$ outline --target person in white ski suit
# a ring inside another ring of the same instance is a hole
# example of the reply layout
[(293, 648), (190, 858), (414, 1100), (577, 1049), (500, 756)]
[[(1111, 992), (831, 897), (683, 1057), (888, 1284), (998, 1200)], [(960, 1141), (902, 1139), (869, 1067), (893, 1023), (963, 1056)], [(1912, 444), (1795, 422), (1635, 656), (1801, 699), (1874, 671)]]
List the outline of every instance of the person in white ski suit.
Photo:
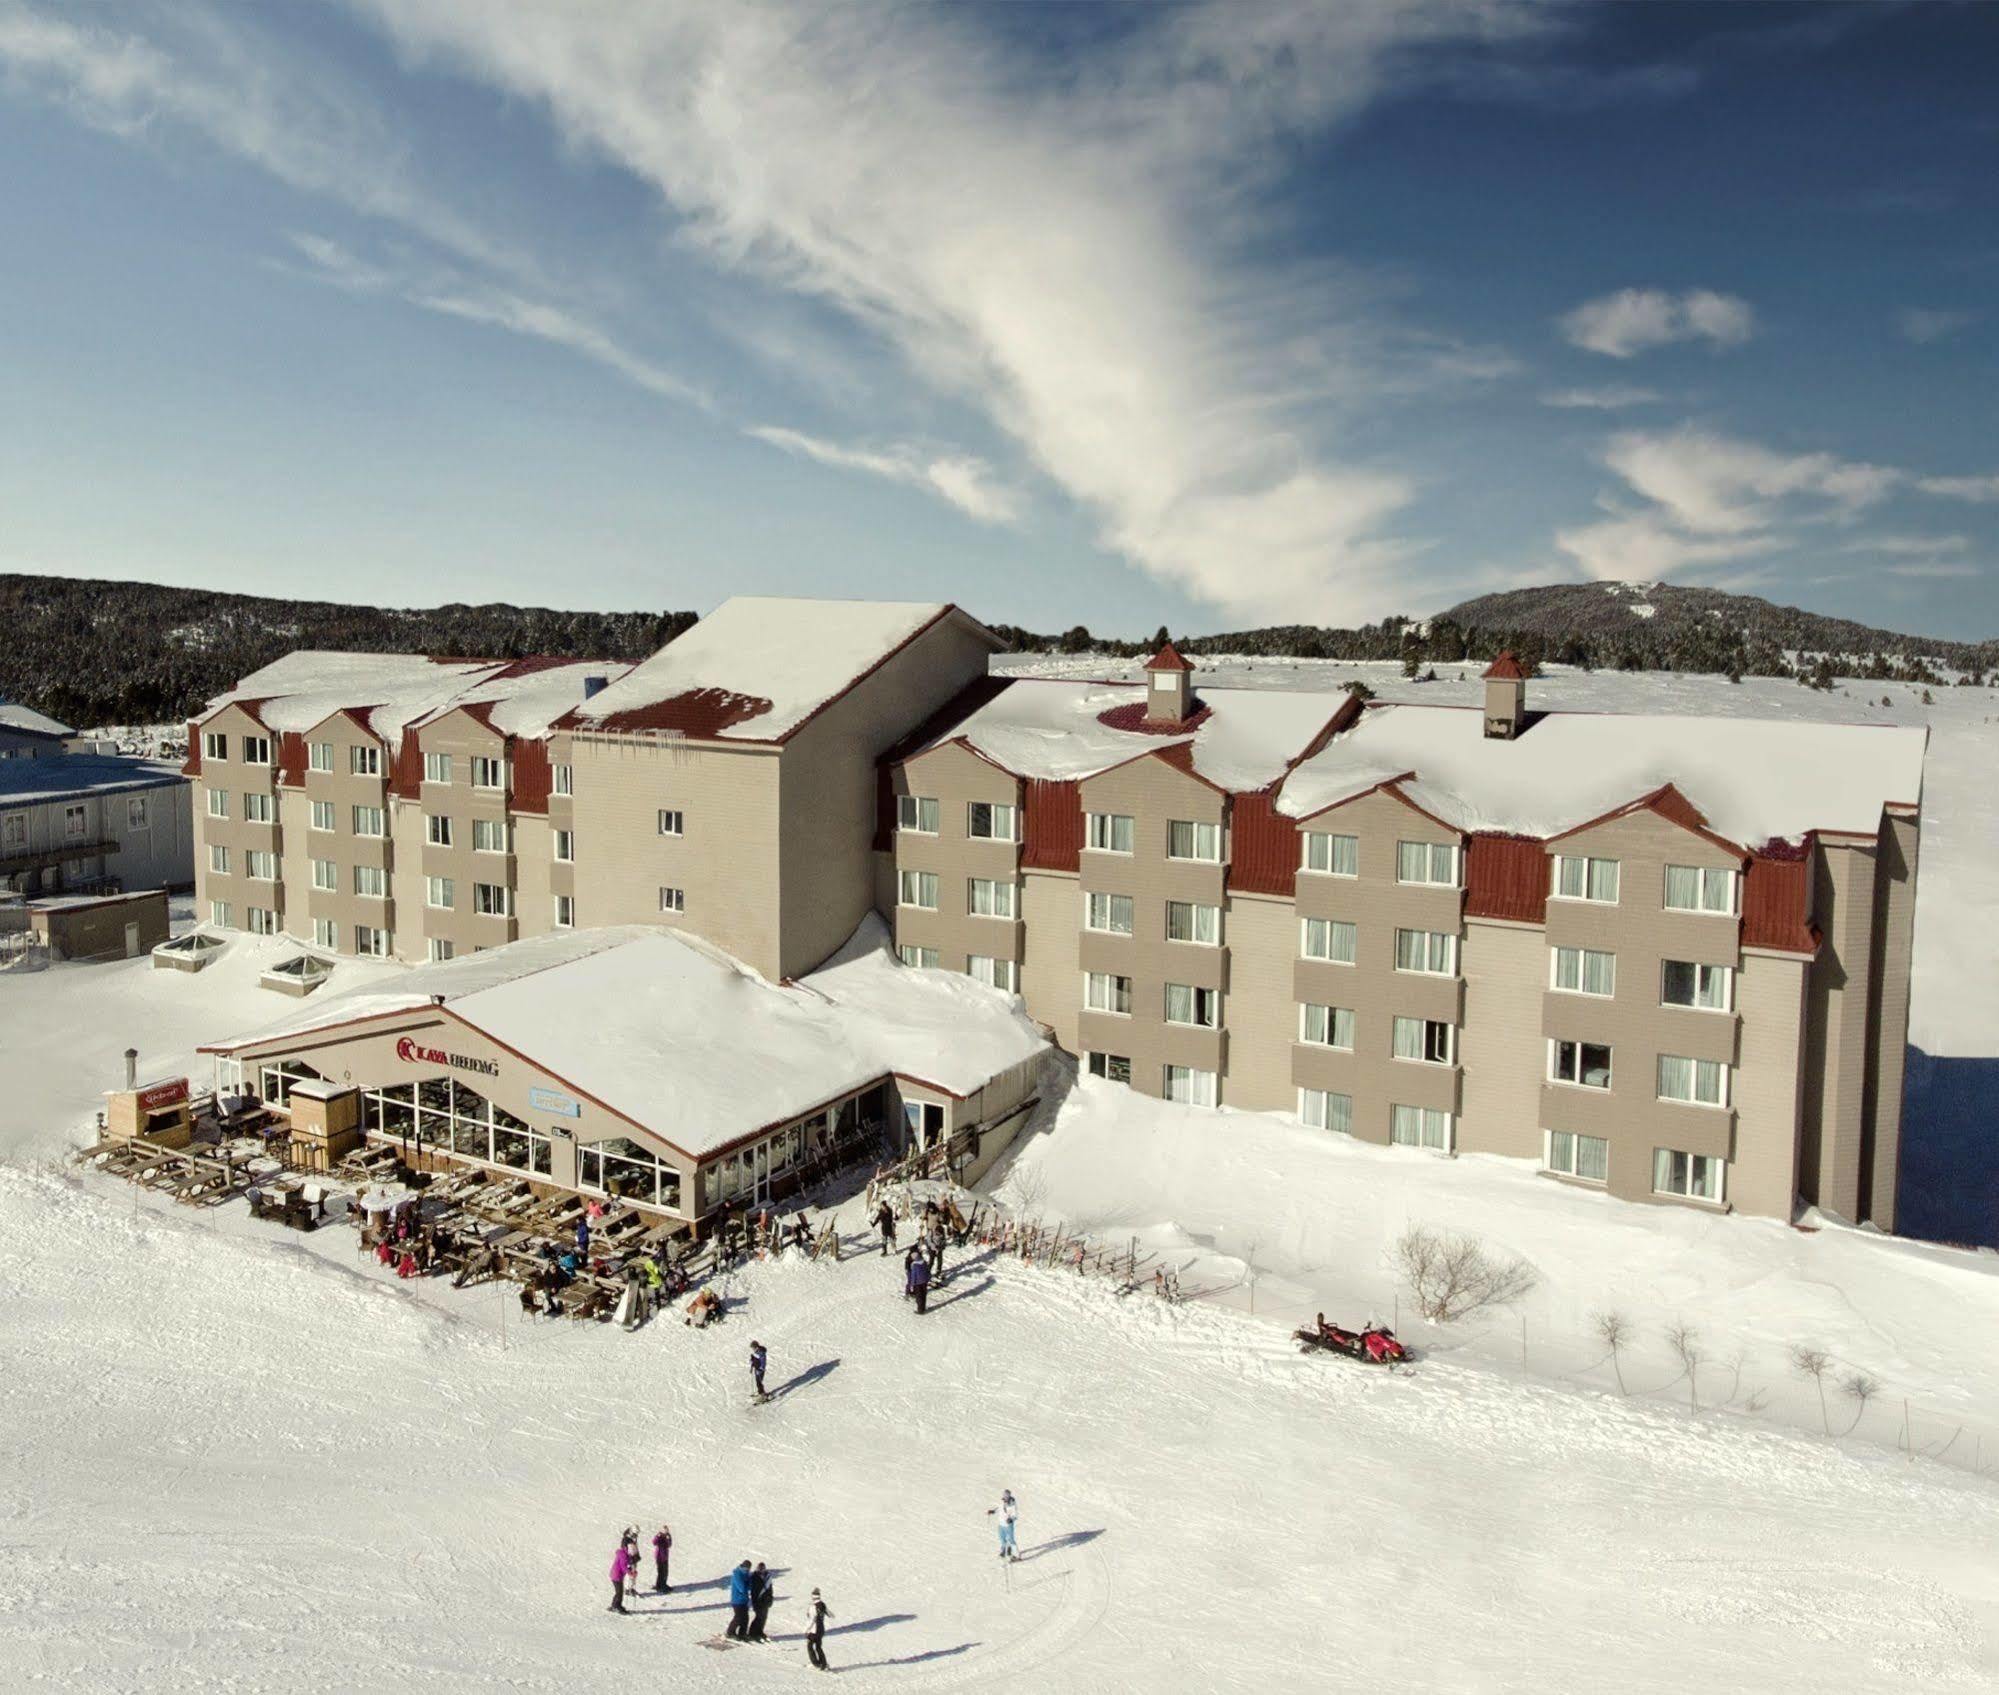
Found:
[(1002, 1559), (1017, 1560), (1016, 1538), (1017, 1502), (1010, 1490), (1003, 1490), (999, 1505), (995, 1508), (988, 1509), (988, 1516), (996, 1516), (999, 1541), (999, 1554)]

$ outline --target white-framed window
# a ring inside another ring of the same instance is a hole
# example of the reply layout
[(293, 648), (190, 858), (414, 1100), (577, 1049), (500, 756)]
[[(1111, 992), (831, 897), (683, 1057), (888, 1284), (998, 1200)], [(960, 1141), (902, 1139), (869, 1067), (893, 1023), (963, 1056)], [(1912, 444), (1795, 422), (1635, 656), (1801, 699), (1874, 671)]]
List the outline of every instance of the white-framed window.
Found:
[(1084, 1007), (1091, 1011), (1119, 1015), (1129, 1015), (1131, 1011), (1132, 991), (1132, 980), (1130, 976), (1110, 973), (1085, 973)]
[(1322, 832), (1306, 832), (1304, 836), (1301, 869), (1305, 871), (1350, 878), (1358, 876), (1359, 840), (1356, 835)]
[(1441, 1109), (1395, 1104), (1391, 1106), (1391, 1144), (1425, 1148), (1437, 1151), (1449, 1151), (1453, 1144), (1453, 1115)]
[(658, 835), (677, 837), (684, 835), (684, 813), (679, 809), (662, 809), (657, 810), (656, 822)]
[(904, 870), (899, 873), (899, 904), (906, 907), (933, 911), (938, 908), (940, 880), (936, 873)]
[(376, 744), (350, 744), (350, 774), (358, 776), (379, 777), (381, 772), (381, 750)]
[(387, 898), (387, 874), (383, 867), (356, 864), (353, 868), (353, 891), (356, 896), (376, 899)]
[(1134, 933), (1134, 898), (1128, 895), (1088, 892), (1085, 896), (1085, 928), (1104, 933), (1130, 935)]
[(1657, 1147), (1654, 1156), (1653, 1193), (1700, 1200), (1719, 1204), (1724, 1198), (1726, 1162), (1718, 1157), (1693, 1154)]
[(1607, 1044), (1561, 1039), (1549, 1039), (1549, 1081), (1583, 1087), (1606, 1090), (1612, 1087), (1612, 1047)]
[(448, 752), (437, 752), (425, 751), (424, 756), (424, 770), (423, 781), (427, 783), (447, 785), (452, 782), (452, 755)]
[(473, 847), (475, 851), (505, 854), (512, 850), (511, 825), (504, 819), (474, 819), (473, 824)]
[(354, 929), (354, 953), (360, 957), (387, 958), (391, 951), (391, 937), (388, 929), (357, 924)]
[(243, 817), (246, 822), (268, 824), (274, 821), (274, 804), (272, 795), (259, 792), (244, 792), (243, 797)]
[(329, 800), (312, 800), (310, 804), (310, 830), (332, 834), (336, 829), (336, 804)]
[(473, 788), (497, 790), (505, 787), (505, 759), (488, 756), (475, 755), (470, 758), (470, 777)]
[(1564, 855), (1554, 857), (1551, 894), (1555, 898), (1616, 905), (1619, 898), (1620, 862), (1614, 859)]
[(317, 918), (312, 921), (312, 938), (315, 946), (330, 951), (337, 951), (337, 926), (335, 920), (328, 918)]
[(1221, 907), (1214, 905), (1169, 900), (1166, 904), (1166, 937), (1170, 941), (1219, 946), (1221, 939)]
[(267, 766), (271, 764), (271, 744), (268, 736), (244, 735), (241, 739), (241, 754), (242, 762), (249, 765)]
[(573, 765), (569, 763), (555, 763), (551, 765), (552, 781), (552, 793), (557, 796), (566, 797), (573, 797)]
[(940, 802), (934, 797), (905, 794), (898, 797), (898, 829), (907, 832), (934, 835), (938, 834), (940, 823)]
[(1017, 967), (1014, 961), (984, 956), (968, 956), (968, 973), (976, 981), (1007, 992), (1015, 992), (1017, 988)]
[(1355, 1040), (1355, 1015), (1352, 1009), (1307, 1003), (1300, 1004), (1299, 1039), (1304, 1043), (1348, 1051), (1353, 1051)]
[(1170, 983), (1164, 985), (1165, 1019), (1168, 1023), (1215, 1029), (1219, 1024), (1220, 991), (1214, 988)]
[(142, 796), (127, 798), (127, 830), (142, 830), (148, 827), (149, 816), (147, 799)]
[(230, 848), (224, 844), (209, 844), (209, 869), (212, 874), (225, 875), (230, 874)]
[(385, 835), (385, 812), (381, 807), (356, 805), (352, 807), (352, 831), (358, 837), (369, 837), (378, 838)]
[(1459, 847), (1455, 844), (1399, 841), (1397, 845), (1397, 882), (1406, 884), (1457, 887), (1459, 883)]
[(1393, 1018), (1392, 1037), (1392, 1054), (1395, 1059), (1442, 1065), (1455, 1063), (1456, 1027), (1448, 1022), (1398, 1015)]
[(1731, 869), (1702, 868), (1668, 864), (1664, 871), (1663, 905), (1668, 910), (1732, 915), (1735, 911), (1737, 873)]
[(553, 858), (556, 863), (570, 864), (574, 862), (574, 833), (568, 829), (558, 828), (552, 832), (553, 842)]
[(1551, 950), (1551, 987), (1556, 990), (1606, 998), (1614, 997), (1616, 957), (1612, 952), (1591, 949), (1558, 947)]
[(905, 966), (921, 969), (938, 969), (941, 961), (941, 951), (934, 947), (925, 947), (905, 944), (897, 947), (898, 956)]
[(308, 766), (310, 771), (330, 774), (334, 768), (333, 756), (334, 744), (329, 741), (315, 741), (308, 745)]
[(1728, 1107), (1730, 1095), (1730, 1067), (1724, 1062), (1663, 1054), (1658, 1057), (1658, 1076), (1657, 1095), (1660, 1100), (1723, 1108)]
[(658, 890), (659, 908), (660, 912), (685, 913), (685, 893), (683, 888), (672, 886), (660, 886)]
[(210, 923), (217, 927), (228, 928), (231, 924), (231, 908), (229, 903), (221, 900), (210, 900)]
[(428, 940), (427, 955), (430, 962), (435, 963), (447, 961), (455, 957), (455, 943), (452, 939), (432, 937)]
[(1116, 853), (1129, 855), (1134, 852), (1135, 822), (1131, 815), (1092, 812), (1087, 815), (1087, 846), (1092, 851)]
[(969, 915), (1012, 919), (1015, 915), (1016, 903), (1015, 899), (1016, 885), (1011, 881), (971, 877), (968, 881), (967, 908)]
[(455, 880), (449, 877), (431, 876), (425, 878), (426, 906), (436, 909), (455, 909)]
[(1298, 1092), (1298, 1115), (1304, 1126), (1352, 1135), (1353, 1102), (1351, 1095), (1333, 1091), (1300, 1088)]
[(87, 807), (83, 804), (75, 804), (64, 807), (64, 834), (66, 839), (75, 839), (83, 837), (87, 832)]
[(29, 815), (23, 811), (6, 815), (0, 822), (0, 844), (8, 848), (22, 848), (27, 846)]
[(575, 905), (573, 896), (558, 894), (553, 897), (553, 925), (557, 929), (573, 928), (575, 924)]
[(1090, 1075), (1104, 1080), (1129, 1086), (1132, 1080), (1130, 1057), (1091, 1050), (1086, 1057), (1086, 1066)]
[(1171, 820), (1168, 825), (1167, 858), (1219, 863), (1222, 849), (1222, 829), (1219, 824), (1184, 820)]
[(1449, 976), (1456, 975), (1458, 937), (1452, 933), (1397, 929), (1396, 934), (1395, 968), (1400, 971)]
[(1547, 1170), (1589, 1182), (1601, 1184), (1607, 1181), (1609, 1145), (1607, 1139), (1559, 1131), (1549, 1131), (1545, 1133), (1544, 1164)]
[(331, 892), (337, 892), (339, 887), (338, 866), (334, 860), (316, 858), (311, 861), (311, 882), (314, 889)]
[(269, 850), (248, 850), (245, 854), (245, 873), (249, 878), (266, 881), (275, 881), (277, 876), (277, 855)]
[(229, 792), (219, 788), (209, 787), (207, 791), (207, 812), (209, 816), (226, 820), (230, 815)]
[(430, 845), (447, 848), (452, 847), (454, 838), (453, 820), (450, 815), (436, 814), (425, 814), (425, 840)]
[(1665, 959), (1662, 963), (1662, 1005), (1726, 1012), (1732, 1010), (1733, 970), (1728, 967)]
[(1017, 839), (1017, 808), (1010, 803), (996, 803), (973, 801), (967, 806), (967, 834), (969, 838), (1010, 842)]
[(1218, 1080), (1215, 1072), (1167, 1064), (1163, 1069), (1163, 1094), (1168, 1101), (1214, 1108), (1218, 1099)]
[(1350, 965), (1354, 964), (1357, 957), (1358, 929), (1355, 923), (1337, 920), (1308, 918), (1301, 921), (1301, 952), (1303, 958)]
[(279, 928), (275, 910), (253, 906), (247, 909), (246, 916), (250, 933), (260, 935), (277, 935)]
[(203, 761), (226, 761), (228, 741), (226, 733), (220, 732), (202, 732)]
[(474, 882), (474, 911), (477, 915), (511, 917), (513, 912), (513, 891), (506, 885), (478, 882)]

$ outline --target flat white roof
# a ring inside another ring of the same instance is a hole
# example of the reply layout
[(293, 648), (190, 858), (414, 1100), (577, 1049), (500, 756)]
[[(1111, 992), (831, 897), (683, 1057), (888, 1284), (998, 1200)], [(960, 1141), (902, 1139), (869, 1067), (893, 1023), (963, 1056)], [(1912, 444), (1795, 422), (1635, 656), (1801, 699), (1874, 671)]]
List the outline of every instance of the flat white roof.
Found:
[(0, 806), (53, 802), (93, 795), (154, 788), (183, 781), (177, 765), (113, 755), (68, 754), (42, 758), (0, 760)]
[(768, 707), (711, 732), (724, 739), (772, 741), (781, 739), (917, 633), (950, 610), (947, 604), (740, 596), (730, 598), (686, 632), (577, 710), (583, 725), (655, 707), (684, 696), (708, 694), (742, 697), (747, 702), (768, 702)]
[(1012, 997), (955, 974), (908, 969), (891, 955), (880, 919), (870, 918), (834, 963), (794, 986), (775, 985), (715, 948), (682, 933), (640, 927), (555, 933), (432, 966), (328, 997), (262, 1030), (213, 1045), (218, 1052), (329, 1029), (377, 1015), (416, 1010), (442, 994), (447, 1012), (682, 1152), (698, 1158), (895, 1071), (963, 1095), (1046, 1048), (1046, 1039)]
[(1927, 731), (1920, 727), (1836, 724), (1798, 720), (1570, 712), (1538, 713), (1515, 740), (1486, 740), (1480, 709), (1399, 704), (1375, 707), (1294, 772), (1279, 794), (1278, 810), (1294, 818), (1307, 817), (1401, 774), (1415, 773), (1402, 792), (1455, 828), (1548, 837), (1602, 816), (1670, 783), (1698, 809), (1714, 832), (1749, 849), (1773, 839), (1797, 840), (1810, 831), (1876, 834), (1884, 807), (1920, 801)]

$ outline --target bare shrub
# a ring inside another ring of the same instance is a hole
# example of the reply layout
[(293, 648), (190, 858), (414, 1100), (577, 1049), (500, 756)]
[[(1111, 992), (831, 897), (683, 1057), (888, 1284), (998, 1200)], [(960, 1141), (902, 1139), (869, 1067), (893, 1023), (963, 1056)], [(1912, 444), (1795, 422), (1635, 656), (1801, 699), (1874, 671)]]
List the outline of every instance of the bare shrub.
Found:
[(1630, 1325), (1621, 1313), (1613, 1311), (1602, 1311), (1593, 1315), (1592, 1322), (1595, 1332), (1608, 1350), (1621, 1395), (1628, 1393), (1621, 1373), (1621, 1349), (1630, 1336)]
[(1511, 1304), (1534, 1287), (1537, 1275), (1524, 1261), (1489, 1252), (1477, 1237), (1412, 1225), (1396, 1243), (1395, 1259), (1423, 1318), (1434, 1323), (1451, 1323), (1489, 1306)]
[(1882, 1389), (1879, 1380), (1862, 1371), (1856, 1370), (1843, 1378), (1839, 1385), (1841, 1392), (1855, 1403), (1855, 1414), (1845, 1434), (1850, 1434), (1857, 1426), (1864, 1414), (1870, 1401)]
[(1791, 1364), (1795, 1372), (1814, 1381), (1821, 1405), (1822, 1423), (1825, 1434), (1830, 1435), (1829, 1410), (1826, 1398), (1825, 1380), (1832, 1363), (1829, 1355), (1822, 1349), (1805, 1345), (1796, 1345), (1791, 1350)]
[(1698, 1368), (1707, 1356), (1700, 1343), (1698, 1331), (1681, 1321), (1668, 1327), (1665, 1334), (1668, 1345), (1680, 1360), (1689, 1385), (1690, 1403), (1694, 1410), (1699, 1410), (1698, 1389)]

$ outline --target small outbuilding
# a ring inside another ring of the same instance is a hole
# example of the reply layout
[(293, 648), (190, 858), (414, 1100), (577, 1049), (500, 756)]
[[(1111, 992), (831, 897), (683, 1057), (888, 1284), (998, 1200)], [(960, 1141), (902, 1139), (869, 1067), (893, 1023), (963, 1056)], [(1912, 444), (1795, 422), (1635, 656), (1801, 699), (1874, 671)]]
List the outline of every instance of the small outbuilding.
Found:
[(170, 929), (168, 899), (165, 890), (155, 889), (127, 893), (63, 896), (25, 902), (29, 928), (51, 959), (79, 961), (140, 957), (168, 939)]

